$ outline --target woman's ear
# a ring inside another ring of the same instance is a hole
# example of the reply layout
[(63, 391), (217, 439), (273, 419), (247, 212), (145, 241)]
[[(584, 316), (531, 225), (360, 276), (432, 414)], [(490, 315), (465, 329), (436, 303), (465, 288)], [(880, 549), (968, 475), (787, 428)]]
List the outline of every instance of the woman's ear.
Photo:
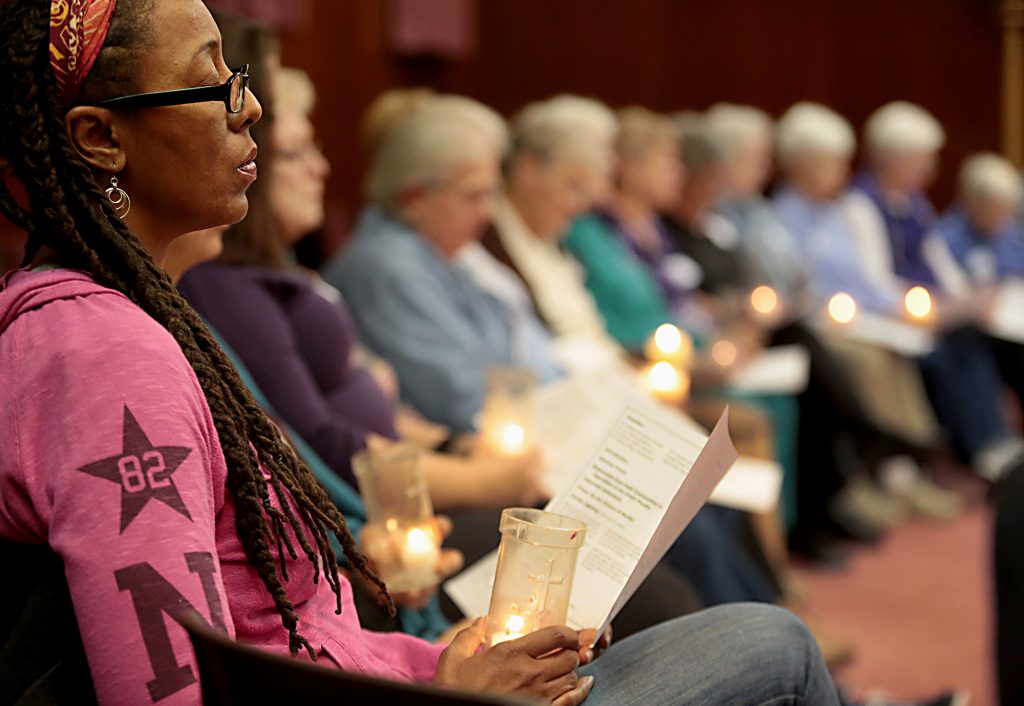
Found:
[(76, 106), (69, 111), (65, 119), (69, 140), (81, 159), (94, 169), (106, 172), (118, 172), (123, 169), (126, 158), (117, 139), (117, 133), (114, 113), (107, 109), (90, 106)]

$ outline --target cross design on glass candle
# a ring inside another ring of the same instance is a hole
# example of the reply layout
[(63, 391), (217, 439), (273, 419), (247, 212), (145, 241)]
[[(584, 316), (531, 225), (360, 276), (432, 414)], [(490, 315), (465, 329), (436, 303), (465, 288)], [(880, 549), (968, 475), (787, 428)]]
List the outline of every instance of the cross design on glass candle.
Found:
[(538, 607), (538, 612), (542, 613), (546, 611), (546, 605), (549, 595), (550, 589), (552, 585), (560, 585), (564, 582), (564, 577), (553, 577), (553, 568), (554, 560), (549, 558), (545, 560), (546, 567), (546, 571), (545, 575), (535, 575), (531, 574), (527, 577), (531, 583), (535, 583), (542, 584), (542, 591), (540, 603)]

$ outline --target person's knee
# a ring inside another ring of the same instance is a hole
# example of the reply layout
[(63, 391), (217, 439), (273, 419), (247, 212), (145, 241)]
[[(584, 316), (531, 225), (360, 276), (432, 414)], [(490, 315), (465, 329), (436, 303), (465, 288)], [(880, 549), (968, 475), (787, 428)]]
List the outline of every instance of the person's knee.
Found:
[(821, 660), (816, 641), (804, 623), (790, 611), (774, 605), (755, 603), (739, 603), (721, 606), (712, 610), (720, 613), (713, 617), (714, 623), (730, 631), (748, 647), (747, 658), (754, 664), (773, 664), (776, 675), (784, 679), (788, 676), (797, 683), (793, 685), (799, 692)]
[(768, 644), (772, 643), (799, 646), (814, 644), (814, 640), (804, 623), (791, 612), (775, 605), (760, 603), (734, 603), (711, 609), (722, 614), (716, 616), (716, 620), (728, 625), (730, 629), (747, 634), (753, 634)]

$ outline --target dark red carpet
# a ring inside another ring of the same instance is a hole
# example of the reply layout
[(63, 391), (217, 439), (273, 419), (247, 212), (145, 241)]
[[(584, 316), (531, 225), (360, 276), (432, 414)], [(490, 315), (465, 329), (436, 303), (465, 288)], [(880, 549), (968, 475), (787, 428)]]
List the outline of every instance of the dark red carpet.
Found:
[(972, 706), (996, 706), (991, 640), (990, 511), (979, 499), (980, 487), (961, 481), (956, 482), (972, 500), (964, 515), (948, 523), (915, 521), (894, 530), (878, 548), (859, 550), (845, 570), (829, 572), (799, 567), (797, 575), (807, 589), (808, 609), (831, 633), (851, 640), (857, 649), (855, 659), (835, 674), (854, 696), (862, 696), (873, 690), (882, 690), (896, 697), (912, 698), (930, 695), (950, 687), (970, 689)]

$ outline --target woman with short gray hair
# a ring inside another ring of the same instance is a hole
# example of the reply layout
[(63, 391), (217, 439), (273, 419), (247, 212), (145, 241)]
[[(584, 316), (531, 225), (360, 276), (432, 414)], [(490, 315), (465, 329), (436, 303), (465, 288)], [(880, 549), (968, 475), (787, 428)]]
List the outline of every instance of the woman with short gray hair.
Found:
[(513, 316), (508, 307), (480, 288), (454, 261), (462, 248), (478, 239), (491, 221), (494, 204), (502, 189), (501, 160), (507, 144), (507, 132), (502, 117), (479, 102), (460, 96), (437, 96), (416, 107), (383, 135), (372, 161), (365, 188), (372, 204), (361, 216), (352, 243), (324, 267), (324, 278), (341, 290), (353, 312), (363, 342), (393, 365), (408, 401), (431, 420), (461, 432), (472, 430), (484, 397), (484, 368), (495, 365), (521, 365), (536, 371), (543, 381), (560, 375), (548, 351), (547, 336), (537, 319)]

